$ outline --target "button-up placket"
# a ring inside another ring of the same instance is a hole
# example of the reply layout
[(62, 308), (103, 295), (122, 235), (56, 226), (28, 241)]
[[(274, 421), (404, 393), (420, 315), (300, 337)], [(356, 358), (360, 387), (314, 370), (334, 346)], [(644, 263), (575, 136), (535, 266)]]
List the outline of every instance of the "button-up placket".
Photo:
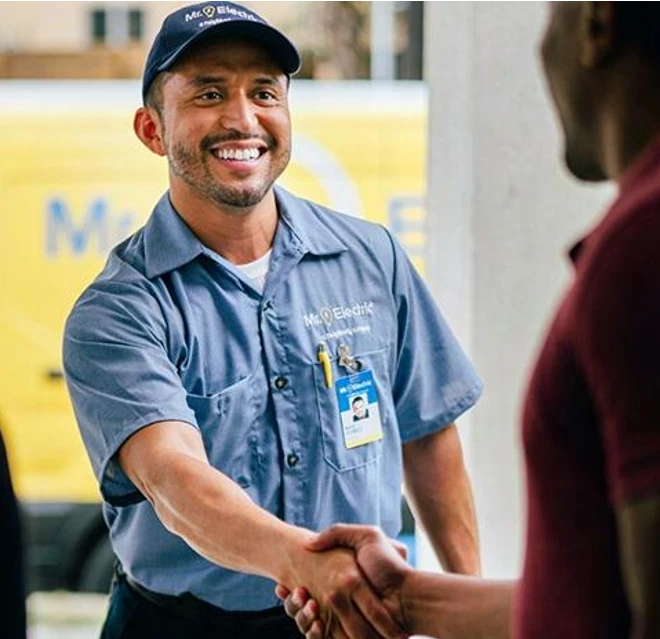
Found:
[(280, 223), (280, 227), (269, 274), (260, 311), (260, 335), (266, 369), (269, 379), (277, 432), (280, 439), (283, 458), (281, 463), (284, 519), (293, 524), (307, 526), (304, 494), (305, 474), (308, 470), (308, 463), (304, 454), (301, 427), (298, 417), (300, 412), (297, 399), (296, 374), (292, 369), (287, 352), (287, 330), (281, 323), (278, 311), (277, 294), (287, 277), (304, 256), (305, 252), (299, 241), (285, 224)]

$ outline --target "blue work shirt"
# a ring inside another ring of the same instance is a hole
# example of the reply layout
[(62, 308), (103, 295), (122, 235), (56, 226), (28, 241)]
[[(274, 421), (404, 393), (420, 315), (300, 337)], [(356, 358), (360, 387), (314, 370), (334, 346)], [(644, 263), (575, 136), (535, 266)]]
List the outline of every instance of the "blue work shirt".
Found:
[[(118, 449), (136, 431), (157, 421), (180, 420), (199, 429), (210, 463), (243, 487), (255, 503), (291, 524), (319, 531), (335, 522), (377, 524), (392, 538), (399, 533), (402, 472), (402, 444), (443, 428), (476, 402), (482, 385), (405, 253), (384, 227), (325, 209), (277, 188), (278, 223), (267, 281), (262, 295), (238, 268), (203, 245), (175, 211), (167, 195), (160, 200), (145, 227), (113, 250), (103, 271), (78, 300), (66, 324), (63, 362), (75, 412), (104, 500), (104, 512), (115, 551), (127, 573), (153, 591), (174, 595), (187, 592), (228, 610), (260, 610), (277, 605), (271, 580), (223, 569), (201, 557), (179, 537), (165, 530), (152, 507), (115, 461)], [(334, 383), (350, 373), (338, 362), (338, 345), (347, 344), (353, 357), (374, 376), (383, 439), (349, 449), (345, 446)], [(317, 355), (320, 343), (326, 344), (333, 379), (331, 387)]]

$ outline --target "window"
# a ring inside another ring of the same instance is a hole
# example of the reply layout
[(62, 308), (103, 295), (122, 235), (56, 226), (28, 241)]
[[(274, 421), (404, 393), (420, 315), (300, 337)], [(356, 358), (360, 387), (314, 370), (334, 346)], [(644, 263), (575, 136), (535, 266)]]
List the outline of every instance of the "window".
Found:
[(141, 41), (143, 37), (143, 12), (139, 9), (130, 9), (128, 12), (128, 31), (129, 39), (133, 41)]
[(114, 47), (121, 47), (133, 42), (140, 42), (144, 35), (144, 17), (142, 9), (108, 6), (93, 9), (90, 14), (90, 29), (91, 41), (96, 44), (102, 44)]
[(91, 29), (92, 41), (95, 43), (104, 43), (106, 38), (106, 14), (104, 10), (94, 9), (91, 14)]

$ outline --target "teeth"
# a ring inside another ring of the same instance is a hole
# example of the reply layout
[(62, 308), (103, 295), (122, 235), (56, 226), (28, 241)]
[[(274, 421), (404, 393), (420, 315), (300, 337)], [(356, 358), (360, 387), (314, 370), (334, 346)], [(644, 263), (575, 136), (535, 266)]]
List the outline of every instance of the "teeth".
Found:
[(216, 153), (222, 160), (236, 160), (240, 161), (251, 160), (256, 160), (259, 156), (259, 150), (255, 148), (251, 148), (249, 149), (222, 149)]

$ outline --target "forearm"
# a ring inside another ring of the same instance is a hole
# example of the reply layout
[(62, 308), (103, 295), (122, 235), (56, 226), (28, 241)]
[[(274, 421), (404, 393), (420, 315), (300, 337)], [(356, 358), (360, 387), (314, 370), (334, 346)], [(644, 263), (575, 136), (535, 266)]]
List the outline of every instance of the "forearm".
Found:
[(450, 575), (440, 575), (419, 571), (411, 571), (404, 582), (401, 593), (402, 604), (407, 616), (408, 630), (414, 634), (437, 636), (446, 639), (508, 639), (510, 635), (510, 623), (512, 599), (515, 582), (497, 581)]
[(457, 574), (479, 575), (481, 570), (477, 522), (470, 483), (463, 462), (462, 452), (455, 427), (450, 426), (446, 430), (419, 441), (412, 442), (404, 447), (405, 473), (407, 493), (415, 514), (423, 526), (444, 569)]
[(198, 553), (214, 563), (230, 569), (267, 577), (288, 585), (295, 585), (292, 567), (301, 561), (300, 557), (308, 553), (301, 548), (311, 533), (283, 522), (254, 503), (245, 491), (224, 475), (203, 461), (193, 457), (181, 456), (153, 481), (140, 487), (154, 507), (164, 526), (181, 537)]
[(660, 550), (658, 550), (657, 538), (660, 527), (660, 494), (650, 494), (617, 507), (617, 518), (619, 529), (619, 538), (622, 575), (631, 614), (631, 622), (632, 630), (630, 639), (648, 639), (660, 637)]

